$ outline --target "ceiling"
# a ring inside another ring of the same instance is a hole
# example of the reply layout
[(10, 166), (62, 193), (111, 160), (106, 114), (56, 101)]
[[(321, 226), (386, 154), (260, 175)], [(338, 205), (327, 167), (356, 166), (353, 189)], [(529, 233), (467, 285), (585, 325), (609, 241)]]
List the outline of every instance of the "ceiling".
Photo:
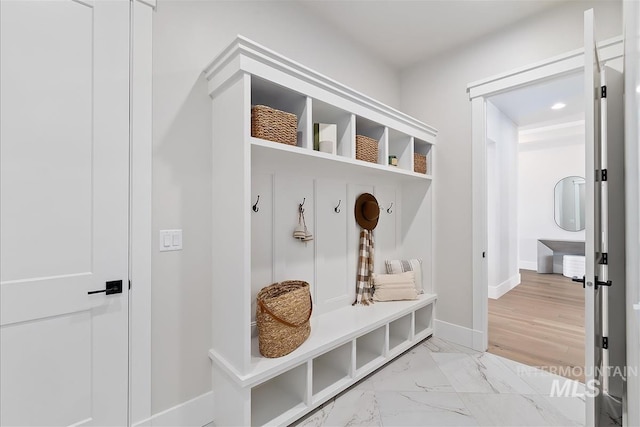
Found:
[[(397, 69), (403, 69), (432, 56), (490, 34), (571, 0), (297, 0), (314, 14), (336, 28), (377, 57)], [(492, 97), (491, 101), (521, 128), (528, 128), (584, 120), (583, 79), (581, 73), (525, 87)], [(563, 110), (552, 110), (550, 106), (560, 101), (567, 105)]]
[[(583, 73), (576, 73), (571, 75), (532, 85), (527, 86), (494, 96), (488, 99), (519, 127), (532, 127), (552, 125), (565, 122), (584, 119), (584, 102)], [(565, 108), (558, 110), (552, 110), (551, 106), (558, 102), (566, 104)]]
[(315, 14), (335, 27), (372, 53), (395, 68), (400, 69), (410, 66), (424, 59), (491, 33), (521, 20), (567, 1), (566, 0), (306, 0), (298, 0)]

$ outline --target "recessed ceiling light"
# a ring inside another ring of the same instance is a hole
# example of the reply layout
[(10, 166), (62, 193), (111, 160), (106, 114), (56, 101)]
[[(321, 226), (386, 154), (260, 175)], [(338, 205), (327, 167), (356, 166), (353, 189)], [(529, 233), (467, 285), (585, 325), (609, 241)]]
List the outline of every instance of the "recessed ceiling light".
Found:
[(563, 108), (566, 107), (566, 104), (559, 102), (555, 104), (551, 107), (554, 110), (558, 110)]

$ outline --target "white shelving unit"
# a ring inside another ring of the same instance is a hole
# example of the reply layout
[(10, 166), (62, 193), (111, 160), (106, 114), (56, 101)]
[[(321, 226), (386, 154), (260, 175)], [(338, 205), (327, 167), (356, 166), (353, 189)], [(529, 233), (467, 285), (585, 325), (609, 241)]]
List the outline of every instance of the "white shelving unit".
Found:
[[(213, 345), (211, 352), (216, 425), (288, 425), (432, 334), (435, 300), (432, 279), (432, 240), (433, 160), (436, 131), (429, 126), (240, 36), (205, 69), (213, 111), (213, 199), (216, 206), (213, 219)], [(422, 258), (424, 294), (414, 301), (379, 302), (369, 306), (353, 306), (359, 230), (354, 220), (353, 207), (357, 196), (364, 192), (374, 193), (381, 206), (380, 219), (374, 234), (376, 245), (375, 271), (382, 273), (385, 259)], [(272, 283), (292, 279), (310, 282), (314, 308), (309, 339), (289, 355), (273, 359), (260, 356), (255, 325), (255, 296), (260, 289)], [(251, 137), (251, 106), (261, 104), (296, 114), (298, 121), (296, 146)], [(336, 123), (337, 127), (337, 155), (313, 150), (313, 123)], [(355, 137), (358, 133), (378, 140), (379, 155), (377, 164), (355, 159)], [(304, 201), (306, 221), (316, 239), (306, 244), (291, 237), (297, 218), (297, 207)], [(428, 174), (413, 172), (413, 152), (427, 155)], [(388, 155), (398, 156), (399, 166), (388, 165)]]

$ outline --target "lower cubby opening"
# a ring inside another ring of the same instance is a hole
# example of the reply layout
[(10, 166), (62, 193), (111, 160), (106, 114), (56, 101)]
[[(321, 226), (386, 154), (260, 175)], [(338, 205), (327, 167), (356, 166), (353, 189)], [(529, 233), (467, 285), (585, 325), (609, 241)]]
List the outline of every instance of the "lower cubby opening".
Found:
[(389, 323), (389, 350), (392, 351), (399, 346), (403, 344), (408, 342), (411, 338), (411, 314), (409, 314), (404, 316)]
[(417, 335), (428, 330), (432, 330), (433, 304), (430, 304), (415, 311), (415, 334)]
[(312, 360), (312, 392), (314, 400), (324, 394), (332, 391), (350, 379), (350, 372), (352, 343), (349, 342)]
[(368, 333), (356, 339), (356, 369), (358, 370), (364, 367), (369, 363), (379, 358), (383, 357), (384, 353), (385, 337), (385, 327), (383, 326)]
[(251, 426), (258, 426), (276, 424), (281, 424), (276, 420), (287, 412), (297, 408), (303, 409), (305, 405), (307, 370), (307, 365), (303, 364), (273, 378), (251, 389)]

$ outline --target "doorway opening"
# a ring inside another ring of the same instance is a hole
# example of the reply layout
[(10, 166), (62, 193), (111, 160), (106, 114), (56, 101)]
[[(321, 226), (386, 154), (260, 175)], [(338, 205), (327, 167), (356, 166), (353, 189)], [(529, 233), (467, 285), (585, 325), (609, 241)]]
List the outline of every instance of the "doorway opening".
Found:
[[(623, 376), (611, 377), (602, 368), (613, 366), (624, 367), (624, 328), (612, 327), (611, 317), (618, 318), (625, 315), (618, 300), (602, 303), (606, 294), (599, 285), (604, 282), (598, 281), (597, 276), (604, 277), (615, 273), (617, 282), (624, 285), (624, 235), (621, 203), (624, 186), (622, 174), (615, 179), (607, 172), (621, 173), (622, 167), (612, 168), (609, 172), (601, 156), (605, 149), (609, 165), (624, 163), (621, 148), (622, 89), (621, 60), (623, 54), (622, 41), (620, 37), (596, 44), (593, 38), (593, 10), (585, 11), (585, 48), (469, 84), (468, 89), (472, 113), (472, 166), (473, 310), (471, 342), (474, 349), (484, 351), (488, 349), (488, 274), (487, 251), (488, 244), (487, 173), (487, 150), (486, 115), (490, 97), (519, 88), (584, 71), (585, 117), (585, 145), (590, 147), (586, 152), (586, 237), (585, 251), (588, 255), (586, 262), (585, 287), (585, 382), (598, 387), (595, 394), (585, 394), (586, 422), (590, 425), (596, 423), (596, 418), (609, 414), (609, 418), (616, 419), (621, 405), (606, 405), (605, 396), (622, 396)], [(607, 248), (601, 245), (605, 241), (595, 226), (604, 224), (602, 217), (617, 236), (607, 241), (615, 246)], [(599, 64), (608, 64), (616, 78), (601, 80)], [(606, 85), (606, 99), (601, 102), (601, 85)], [(601, 124), (600, 105), (608, 112)], [(616, 144), (598, 145), (605, 137)], [(598, 198), (609, 188), (608, 201)], [(620, 297), (624, 291), (623, 285), (613, 293)], [(609, 179), (600, 179), (596, 186), (596, 173)], [(609, 319), (608, 332), (604, 328), (604, 318)], [(607, 314), (601, 307), (616, 307)], [(611, 256), (613, 248), (619, 253), (615, 258)], [(604, 407), (616, 407), (612, 410), (600, 411)], [(613, 341), (618, 343), (615, 348), (608, 345)], [(603, 261), (603, 254), (607, 256), (608, 263)], [(611, 334), (617, 334), (616, 339), (612, 341)], [(610, 186), (615, 180), (619, 184)], [(599, 130), (602, 123), (604, 131)]]
[(585, 233), (584, 228), (585, 152), (583, 74), (578, 72), (510, 90), (486, 99), (487, 232), (488, 351), (501, 356), (569, 378), (584, 382), (585, 331), (584, 326), (584, 293), (581, 285), (570, 278), (584, 276)]

